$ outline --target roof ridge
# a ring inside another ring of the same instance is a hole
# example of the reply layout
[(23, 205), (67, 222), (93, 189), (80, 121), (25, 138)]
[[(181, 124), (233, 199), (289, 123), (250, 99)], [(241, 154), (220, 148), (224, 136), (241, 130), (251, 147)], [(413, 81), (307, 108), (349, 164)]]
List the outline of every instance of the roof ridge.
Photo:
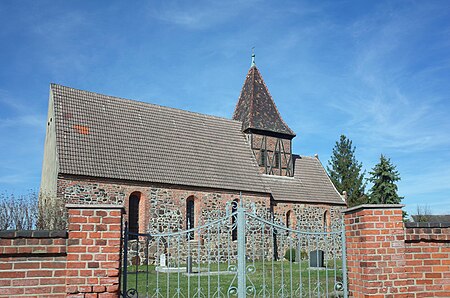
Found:
[(209, 118), (221, 120), (225, 120), (229, 122), (238, 123), (242, 123), (241, 121), (227, 118), (219, 116), (190, 111), (178, 108), (175, 108), (157, 104), (146, 102), (142, 100), (131, 99), (127, 98), (110, 95), (76, 88), (55, 83), (50, 83), (51, 88), (54, 86), (60, 88), (65, 88), (74, 90), (80, 92), (84, 92), (98, 95), (107, 97), (118, 100), (134, 103), (139, 103), (150, 106), (157, 107), (169, 110), (183, 112), (189, 114), (203, 116)]

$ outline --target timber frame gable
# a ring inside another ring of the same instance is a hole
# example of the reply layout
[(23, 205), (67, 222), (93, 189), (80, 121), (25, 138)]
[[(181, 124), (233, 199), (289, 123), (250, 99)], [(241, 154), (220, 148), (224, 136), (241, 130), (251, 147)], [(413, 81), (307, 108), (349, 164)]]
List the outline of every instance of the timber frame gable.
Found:
[(249, 132), (248, 136), (250, 140), (251, 148), (254, 154), (260, 168), (260, 173), (265, 174), (293, 177), (293, 161), (291, 147), (292, 149), (292, 140), (268, 135)]

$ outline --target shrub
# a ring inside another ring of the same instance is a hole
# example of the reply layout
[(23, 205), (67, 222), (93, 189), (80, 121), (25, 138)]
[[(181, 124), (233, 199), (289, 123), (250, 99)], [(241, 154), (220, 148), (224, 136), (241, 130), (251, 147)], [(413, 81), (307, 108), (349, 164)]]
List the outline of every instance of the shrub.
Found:
[(296, 260), (296, 249), (294, 248), (290, 248), (292, 249), (288, 249), (285, 253), (284, 258), (289, 261), (291, 262), (295, 262)]
[(306, 250), (301, 250), (300, 255), (300, 259), (303, 260), (307, 260), (308, 258), (308, 254)]
[(67, 220), (66, 212), (62, 200), (53, 199), (48, 196), (39, 195), (35, 192), (31, 192), (23, 195), (19, 195), (4, 193), (0, 193), (0, 230), (19, 230), (44, 229), (48, 230), (59, 229), (65, 229)]
[(67, 213), (64, 205), (63, 200), (47, 195), (41, 193), (39, 197), (39, 212), (37, 222), (37, 228), (47, 230), (55, 230), (66, 229), (67, 223)]
[(0, 230), (28, 230), (36, 228), (38, 213), (38, 209), (37, 202), (38, 204), (37, 194), (33, 192), (25, 195), (18, 195), (2, 193), (0, 195)]

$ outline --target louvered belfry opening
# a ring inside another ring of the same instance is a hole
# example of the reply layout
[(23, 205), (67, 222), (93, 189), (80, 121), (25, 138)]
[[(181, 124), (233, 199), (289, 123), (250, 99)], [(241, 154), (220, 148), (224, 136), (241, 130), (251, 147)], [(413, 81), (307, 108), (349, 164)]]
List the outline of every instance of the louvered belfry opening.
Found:
[(296, 135), (287, 125), (283, 120), (267, 87), (257, 67), (253, 64), (247, 75), (237, 104), (233, 116), (233, 120), (238, 120), (242, 122), (242, 130), (247, 136), (256, 159), (260, 168), (260, 173), (272, 175), (287, 176), (293, 177), (292, 140)]

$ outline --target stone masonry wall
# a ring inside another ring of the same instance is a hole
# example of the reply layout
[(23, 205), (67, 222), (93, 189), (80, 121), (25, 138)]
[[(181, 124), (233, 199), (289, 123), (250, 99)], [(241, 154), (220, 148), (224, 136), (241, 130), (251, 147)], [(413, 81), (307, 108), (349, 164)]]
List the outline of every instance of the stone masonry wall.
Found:
[[(140, 212), (139, 227), (140, 232), (144, 233), (151, 232), (174, 231), (186, 228), (186, 200), (193, 196), (195, 203), (196, 219), (195, 226), (204, 221), (225, 214), (225, 207), (228, 202), (240, 199), (240, 193), (236, 191), (223, 191), (201, 188), (180, 187), (133, 182), (79, 178), (73, 177), (58, 178), (58, 196), (70, 204), (86, 204), (90, 205), (101, 204), (110, 204), (124, 206), (128, 217), (128, 199), (131, 194), (137, 192), (141, 193), (141, 200), (139, 206)], [(270, 195), (264, 194), (242, 193), (242, 197), (255, 203), (259, 208), (268, 209), (270, 205)]]
[[(155, 234), (181, 231), (187, 229), (186, 208), (188, 199), (193, 199), (195, 207), (194, 226), (197, 227), (211, 221), (226, 216), (227, 210), (231, 213), (229, 203), (240, 199), (240, 193), (236, 191), (221, 191), (212, 189), (181, 187), (132, 182), (94, 179), (86, 179), (74, 177), (65, 177), (58, 180), (58, 194), (69, 203), (78, 204), (110, 204), (123, 205), (126, 211), (125, 220), (129, 218), (128, 201), (131, 193), (140, 193), (139, 210), (139, 232)], [(274, 208), (275, 218), (284, 224), (287, 210), (292, 210), (294, 219), (293, 224), (297, 228), (297, 222), (301, 223), (299, 228), (308, 231), (323, 231), (323, 219), (326, 210), (329, 215), (329, 228), (338, 231), (341, 227), (340, 207), (323, 205), (283, 203), (278, 203)], [(157, 245), (154, 241), (149, 243), (149, 249), (141, 242), (135, 240), (130, 242), (130, 256), (136, 256), (129, 259), (130, 264), (144, 263), (148, 257), (150, 263), (157, 263), (158, 259)], [(266, 194), (242, 193), (242, 197), (246, 203), (252, 203), (259, 216), (270, 219), (271, 206), (270, 195)], [(340, 256), (340, 239), (327, 238), (320, 240), (320, 248), (327, 252), (328, 257), (335, 256)], [(191, 255), (195, 255), (195, 251), (205, 250), (205, 236), (199, 237), (197, 231), (194, 235), (194, 240), (201, 242), (200, 249), (197, 242), (192, 242), (179, 246), (180, 256), (184, 259), (187, 255), (187, 245), (191, 245)], [(221, 240), (231, 236), (231, 227), (221, 229)], [(279, 243), (286, 243), (280, 235), (278, 248), (281, 258), (287, 248)], [(232, 241), (229, 246), (230, 254), (234, 254), (236, 243)], [(231, 217), (224, 225), (230, 225), (232, 221)], [(304, 251), (312, 251), (304, 244)], [(167, 247), (167, 243), (159, 244)], [(328, 245), (332, 242), (336, 245)]]
[[(307, 232), (328, 232), (335, 231), (337, 232), (342, 230), (342, 223), (343, 217), (342, 212), (346, 207), (321, 204), (316, 205), (299, 203), (277, 203), (274, 207), (274, 216), (279, 223), (286, 225), (288, 216), (290, 217), (289, 222), (291, 228)], [(302, 251), (308, 253), (313, 250), (319, 249), (325, 251), (325, 258), (330, 260), (335, 257), (340, 259), (342, 255), (341, 246), (341, 233), (335, 233), (331, 234), (318, 236), (318, 239), (305, 237), (302, 240), (301, 247)], [(282, 250), (287, 250), (287, 247)]]
[(67, 256), (66, 252), (67, 236), (67, 231), (0, 231), (0, 297), (66, 297), (66, 262)]

